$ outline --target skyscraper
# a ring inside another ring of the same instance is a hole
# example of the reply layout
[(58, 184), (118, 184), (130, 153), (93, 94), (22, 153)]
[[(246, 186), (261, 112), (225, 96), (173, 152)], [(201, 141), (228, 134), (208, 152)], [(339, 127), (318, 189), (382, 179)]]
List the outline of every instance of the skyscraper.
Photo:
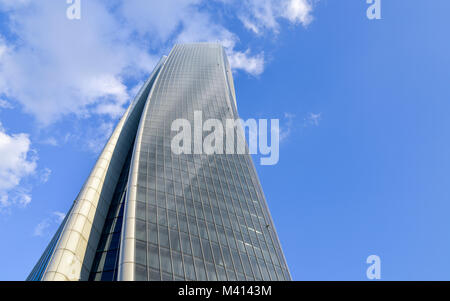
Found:
[(192, 122), (196, 112), (202, 112), (204, 118), (226, 119), (238, 117), (232, 74), (222, 45), (208, 43), (176, 45), (168, 56), (162, 58), (118, 124), (68, 213), (27, 280), (291, 280), (290, 275), (250, 154), (176, 154), (172, 151), (171, 142), (175, 134), (171, 127), (173, 121), (182, 118)]

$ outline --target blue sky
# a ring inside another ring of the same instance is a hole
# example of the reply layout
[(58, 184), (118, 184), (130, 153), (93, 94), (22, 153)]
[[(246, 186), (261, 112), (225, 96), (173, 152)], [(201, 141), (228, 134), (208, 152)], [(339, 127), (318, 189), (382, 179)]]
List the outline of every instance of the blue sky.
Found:
[(333, 0), (164, 1), (165, 5), (139, 1), (81, 1), (82, 20), (67, 21), (65, 1), (0, 0), (0, 236), (3, 242), (0, 252), (0, 280), (25, 280), (55, 231), (62, 216), (69, 208), (86, 178), (115, 123), (160, 56), (167, 53), (176, 42), (201, 41), (220, 41), (225, 45), (233, 67), (239, 112), (242, 118), (279, 118), (285, 138), (281, 143), (279, 164), (272, 166), (256, 166), (294, 280), (366, 280), (367, 256), (374, 254), (381, 257), (381, 275), (383, 280), (447, 280), (450, 268), (450, 155), (449, 131), (450, 127), (450, 42), (448, 38), (450, 1), (442, 0), (382, 0), (382, 20), (369, 20), (366, 16), (367, 3), (363, 0)]

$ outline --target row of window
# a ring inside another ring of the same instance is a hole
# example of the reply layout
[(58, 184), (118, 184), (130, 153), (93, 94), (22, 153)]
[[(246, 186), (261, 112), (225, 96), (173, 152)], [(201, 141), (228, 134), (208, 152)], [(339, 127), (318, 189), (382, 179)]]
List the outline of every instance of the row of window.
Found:
[[(151, 270), (161, 273), (165, 273), (168, 277), (176, 276), (183, 280), (209, 280), (213, 281), (218, 280), (235, 280), (238, 274), (244, 276), (243, 280), (288, 280), (287, 270), (267, 264), (263, 260), (231, 250), (226, 256), (226, 259), (222, 259), (220, 250), (210, 251), (208, 256), (220, 258), (220, 264), (215, 264), (210, 261), (205, 261), (197, 257), (167, 249), (151, 243), (147, 244), (136, 242), (136, 267), (141, 270), (136, 275), (137, 280), (148, 280), (148, 274), (140, 272)], [(156, 278), (149, 280), (162, 280), (156, 276)], [(145, 279), (138, 279), (141, 277)]]
[[(146, 223), (141, 221), (137, 221), (136, 226), (136, 237), (138, 240), (151, 242), (161, 246), (173, 249), (177, 251), (181, 251), (180, 246), (182, 244), (184, 253), (191, 254), (190, 240), (194, 249), (198, 246), (200, 239), (205, 240), (213, 245), (220, 246), (224, 248), (235, 250), (257, 257), (277, 266), (284, 266), (278, 260), (275, 250), (273, 246), (262, 248), (258, 246), (247, 237), (240, 236), (238, 232), (234, 232), (228, 229), (218, 236), (210, 226), (199, 229), (199, 232), (180, 232), (175, 228), (170, 228), (165, 225), (157, 225), (153, 223)], [(202, 257), (200, 252), (198, 257)]]
[[(166, 216), (169, 216), (169, 222), (175, 221), (177, 213), (180, 225), (183, 226), (188, 218), (195, 218), (201, 222), (205, 221), (213, 223), (219, 227), (232, 228), (239, 224), (246, 229), (243, 233), (249, 233), (253, 236), (259, 235), (262, 236), (262, 232), (267, 228), (267, 223), (262, 215), (258, 215), (242, 214), (241, 211), (234, 212), (237, 204), (228, 203), (220, 209), (220, 207), (212, 207), (208, 205), (204, 205), (200, 202), (196, 201), (190, 204), (182, 198), (177, 199), (169, 198), (172, 201), (166, 201), (164, 194), (157, 198), (156, 197), (154, 202), (148, 202), (147, 209), (145, 203), (141, 203), (146, 199), (138, 192), (137, 212), (137, 217), (150, 222), (158, 221), (166, 224), (167, 220)], [(156, 205), (160, 206), (157, 212), (161, 212), (156, 219)], [(166, 212), (165, 208), (169, 209)]]

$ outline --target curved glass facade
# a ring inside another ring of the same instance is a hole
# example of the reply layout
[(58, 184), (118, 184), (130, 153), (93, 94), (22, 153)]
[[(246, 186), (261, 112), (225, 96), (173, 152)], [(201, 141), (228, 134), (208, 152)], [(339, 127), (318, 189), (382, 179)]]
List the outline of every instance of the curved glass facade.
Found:
[(172, 121), (180, 118), (187, 119), (194, 125), (194, 112), (201, 111), (204, 119), (220, 119), (225, 125), (225, 119), (238, 119), (235, 95), (231, 71), (222, 45), (208, 43), (176, 45), (159, 69), (153, 83), (140, 119), (134, 146), (129, 152), (114, 192), (90, 273), (90, 280), (148, 280), (152, 281), (171, 280), (291, 280), (281, 247), (250, 155), (246, 154), (174, 154), (171, 149), (171, 141), (176, 133), (171, 130)]
[(154, 87), (147, 107), (138, 166), (135, 236), (135, 280), (289, 280), (289, 275), (250, 156), (246, 155), (174, 155), (171, 150), (171, 141), (175, 133), (170, 131), (173, 120), (184, 118), (194, 123), (194, 111), (202, 111), (204, 120), (213, 118), (225, 121), (226, 118), (238, 119), (227, 74), (231, 72), (221, 46), (214, 44), (176, 45), (168, 58)]

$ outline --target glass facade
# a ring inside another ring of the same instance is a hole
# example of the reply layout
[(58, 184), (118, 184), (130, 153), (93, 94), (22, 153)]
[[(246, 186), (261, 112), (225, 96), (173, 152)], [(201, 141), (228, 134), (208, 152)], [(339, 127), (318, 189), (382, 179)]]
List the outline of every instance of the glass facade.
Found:
[(214, 154), (210, 155), (174, 155), (171, 150), (171, 140), (176, 133), (171, 132), (172, 121), (181, 117), (194, 123), (194, 111), (202, 111), (204, 119), (215, 118), (223, 121), (227, 118), (238, 119), (235, 104), (226, 75), (230, 70), (221, 46), (214, 44), (176, 45), (167, 60), (150, 97), (145, 121), (139, 161), (138, 188), (136, 209), (135, 280), (290, 280), (286, 264), (268, 212), (259, 182), (249, 155)]
[[(238, 118), (234, 90), (230, 68), (222, 46), (210, 43), (176, 45), (154, 78), (142, 114), (134, 145), (128, 153), (113, 194), (90, 272), (89, 280), (129, 280), (121, 276), (125, 261), (132, 270), (132, 280), (156, 281), (177, 280), (291, 280), (290, 275), (250, 154), (174, 154), (171, 149), (172, 138), (178, 133), (171, 131), (172, 121), (181, 118), (194, 122), (194, 111), (202, 111), (203, 120), (212, 118), (221, 120)], [(137, 193), (128, 193), (132, 187)], [(132, 211), (131, 219), (125, 218)]]

